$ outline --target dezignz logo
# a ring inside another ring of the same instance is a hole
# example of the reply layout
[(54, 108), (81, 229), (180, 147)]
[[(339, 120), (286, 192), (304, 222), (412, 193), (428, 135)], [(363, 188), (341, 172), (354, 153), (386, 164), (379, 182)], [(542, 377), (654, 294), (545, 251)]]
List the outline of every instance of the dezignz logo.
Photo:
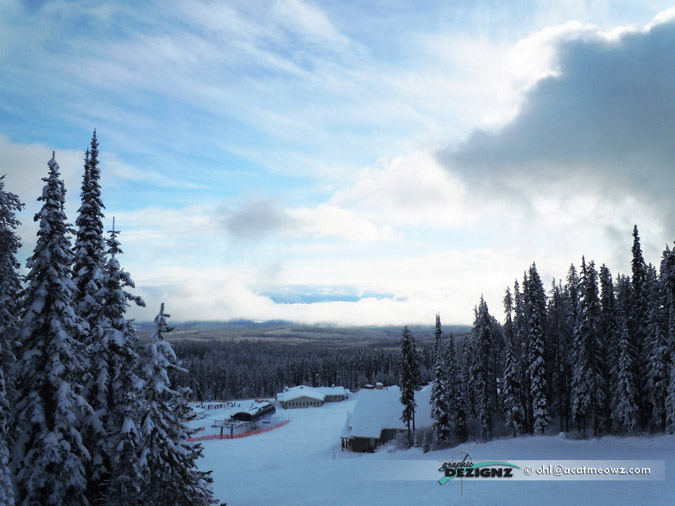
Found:
[(453, 456), (452, 462), (444, 462), (438, 471), (445, 474), (438, 482), (442, 485), (454, 478), (513, 478), (513, 469), (520, 469), (520, 467), (507, 462), (493, 461), (488, 461), (474, 462), (470, 454), (462, 449)]

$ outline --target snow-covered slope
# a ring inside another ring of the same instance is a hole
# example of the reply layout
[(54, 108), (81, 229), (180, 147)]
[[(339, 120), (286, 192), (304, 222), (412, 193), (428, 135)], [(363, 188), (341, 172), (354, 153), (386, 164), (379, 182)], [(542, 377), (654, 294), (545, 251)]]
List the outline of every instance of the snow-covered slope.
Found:
[[(230, 505), (427, 505), (450, 504), (475, 505), (582, 505), (675, 505), (675, 436), (639, 437), (622, 438), (614, 437), (583, 441), (551, 436), (541, 436), (499, 440), (484, 444), (467, 443), (463, 445), (475, 460), (643, 460), (666, 460), (666, 481), (550, 481), (464, 480), (464, 496), (460, 482), (454, 480), (442, 486), (438, 484), (439, 472), (430, 475), (428, 480), (401, 480), (401, 469), (418, 469), (422, 461), (450, 461), (457, 449), (425, 453), (418, 449), (389, 451), (385, 448), (372, 455), (341, 452), (340, 436), (347, 414), (354, 409), (358, 394), (348, 400), (305, 409), (278, 410), (290, 417), (291, 423), (274, 431), (242, 439), (204, 441), (205, 456), (200, 463), (200, 468), (213, 470), (216, 496)], [(391, 469), (398, 469), (394, 479), (386, 479)]]

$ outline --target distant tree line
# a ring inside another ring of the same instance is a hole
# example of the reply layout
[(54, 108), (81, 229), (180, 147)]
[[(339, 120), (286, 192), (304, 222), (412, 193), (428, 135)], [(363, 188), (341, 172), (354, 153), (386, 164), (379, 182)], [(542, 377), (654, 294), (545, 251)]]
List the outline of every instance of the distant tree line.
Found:
[[(469, 435), (490, 440), (496, 432), (516, 435), (576, 430), (582, 435), (627, 434), (642, 432), (675, 432), (675, 255), (675, 251), (666, 246), (659, 267), (644, 262), (638, 231), (634, 226), (631, 274), (613, 276), (604, 264), (598, 271), (594, 262), (582, 258), (580, 269), (571, 264), (565, 280), (553, 281), (547, 294), (534, 263), (524, 274), (522, 282), (506, 288), (503, 300), (505, 319), (501, 324), (489, 312), (487, 303), (482, 297), (475, 310), (472, 334), (459, 341), (450, 336), (443, 341), (440, 320), (438, 316), (432, 379), (433, 446), (441, 447), (465, 441)], [(402, 344), (400, 376), (402, 383), (409, 367), (404, 365)]]
[(197, 470), (196, 461), (202, 454), (201, 446), (187, 442), (192, 432), (187, 423), (192, 416), (186, 400), (192, 395), (185, 389), (173, 388), (167, 374), (179, 371), (174, 351), (163, 335), (169, 330), (162, 304), (151, 337), (139, 341), (131, 321), (124, 316), (130, 303), (144, 305), (143, 301), (126, 290), (135, 286), (128, 273), (118, 264), (122, 253), (115, 228), (104, 238), (97, 137), (95, 132), (85, 156), (81, 201), (74, 230), (67, 222), (64, 210), (65, 190), (54, 155), (48, 163), (49, 171), (39, 200), (43, 205), (34, 218), (40, 224), (35, 248), (27, 263), (28, 275), (21, 277), (16, 256), (21, 242), (15, 231), (19, 224), (15, 214), (24, 206), (15, 194), (4, 191), (4, 180), (0, 181), (0, 505), (83, 505), (154, 506), (162, 504), (203, 505), (214, 504), (210, 473)]
[[(173, 341), (173, 345), (182, 367), (190, 371), (189, 375), (178, 374), (171, 380), (176, 384), (188, 386), (198, 400), (231, 399), (273, 396), (287, 386), (301, 385), (318, 386), (340, 385), (354, 391), (379, 381), (388, 385), (398, 383), (398, 352), (396, 348), (351, 345), (347, 346), (327, 346), (313, 343), (291, 344), (250, 339), (226, 339), (208, 341), (186, 340)], [(429, 381), (432, 361), (431, 346), (423, 346), (421, 374), (421, 381)]]

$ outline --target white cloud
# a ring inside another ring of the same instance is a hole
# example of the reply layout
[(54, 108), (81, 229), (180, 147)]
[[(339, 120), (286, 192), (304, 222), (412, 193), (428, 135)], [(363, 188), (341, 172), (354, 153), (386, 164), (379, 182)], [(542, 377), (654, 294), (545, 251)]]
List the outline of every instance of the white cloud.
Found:
[(461, 227), (474, 220), (475, 214), (465, 212), (466, 206), (466, 189), (459, 179), (446, 171), (428, 154), (415, 152), (382, 161), (374, 166), (364, 168), (357, 177), (353, 184), (337, 191), (330, 199), (330, 204), (348, 208), (377, 223), (396, 228), (403, 227), (413, 227), (444, 228)]
[(360, 242), (375, 242), (392, 240), (401, 237), (401, 233), (396, 233), (391, 225), (386, 225), (379, 227), (362, 216), (342, 207), (330, 204), (322, 204), (312, 209), (297, 209), (289, 211), (289, 215), (294, 218), (298, 227), (298, 232), (311, 238), (323, 238), (327, 237)]
[(347, 40), (335, 27), (325, 13), (315, 6), (300, 0), (282, 0), (274, 3), (272, 11), (276, 14), (276, 18), (282, 20), (286, 24), (296, 29), (300, 35), (304, 34), (314, 39), (324, 40), (333, 44), (345, 44)]
[[(675, 22), (669, 21), (641, 29), (632, 27), (607, 34), (585, 27), (560, 28), (535, 35), (530, 41), (536, 47), (554, 42), (554, 68), (527, 91), (518, 114), (508, 123), (496, 130), (476, 129), (461, 146), (448, 148), (440, 157), (449, 171), (459, 176), (471, 191), (500, 200), (506, 196), (513, 203), (528, 206), (541, 194), (569, 199), (579, 195), (596, 196), (607, 206), (633, 198), (659, 218), (649, 226), (675, 232), (670, 217), (674, 210), (670, 189), (675, 183), (672, 161), (675, 152), (671, 141), (675, 103), (670, 92), (675, 82), (675, 74), (668, 55), (675, 50)], [(631, 228), (635, 218), (629, 218), (622, 228)]]
[(13, 142), (4, 135), (0, 133), (0, 175), (6, 175), (4, 191), (17, 194), (26, 207), (17, 216), (21, 223), (17, 231), (22, 241), (23, 246), (19, 254), (21, 263), (31, 254), (36, 242), (37, 225), (32, 219), (43, 204), (36, 199), (42, 194), (42, 189), (45, 184), (42, 179), (48, 176), (48, 167), (47, 162), (51, 159), (53, 150), (66, 188), (66, 200), (65, 209), (69, 223), (74, 223), (76, 211), (79, 207), (79, 196), (83, 171), (83, 152), (49, 147), (41, 144), (26, 144)]
[(61, 149), (36, 143), (28, 144), (12, 142), (7, 136), (0, 134), (0, 174), (6, 174), (5, 182), (6, 190), (17, 194), (24, 203), (28, 204), (41, 195), (44, 184), (40, 178), (47, 177), (48, 169), (47, 162), (51, 159), (53, 150), (60, 167), (60, 172), (66, 183), (68, 202), (76, 200), (79, 193), (84, 163), (84, 151)]
[(504, 109), (492, 112), (484, 119), (483, 124), (489, 128), (498, 128), (513, 120), (518, 113), (525, 94), (542, 79), (559, 75), (560, 70), (557, 50), (560, 44), (570, 40), (581, 38), (586, 34), (595, 33), (596, 29), (593, 25), (581, 23), (577, 21), (570, 21), (564, 24), (546, 27), (518, 41), (506, 54), (503, 60), (503, 74), (499, 80), (498, 93), (505, 105)]

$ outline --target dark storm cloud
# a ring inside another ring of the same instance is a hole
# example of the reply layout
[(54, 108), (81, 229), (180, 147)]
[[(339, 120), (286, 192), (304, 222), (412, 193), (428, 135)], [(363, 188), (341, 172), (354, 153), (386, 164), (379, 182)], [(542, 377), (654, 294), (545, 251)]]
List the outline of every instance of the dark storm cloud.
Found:
[(287, 213), (280, 203), (271, 199), (257, 199), (245, 203), (233, 209), (227, 210), (221, 220), (221, 225), (235, 240), (253, 240), (294, 228), (294, 221)]
[(625, 33), (617, 40), (609, 41), (598, 35), (565, 42), (558, 47), (558, 75), (544, 79), (529, 91), (516, 118), (499, 131), (475, 130), (458, 149), (439, 152), (438, 157), (448, 168), (461, 174), (471, 187), (488, 191), (525, 195), (554, 185), (559, 191), (574, 190), (603, 191), (616, 196), (632, 195), (656, 208), (671, 232), (675, 229), (667, 223), (675, 208), (673, 197), (675, 188), (675, 20), (653, 26), (649, 31)]

